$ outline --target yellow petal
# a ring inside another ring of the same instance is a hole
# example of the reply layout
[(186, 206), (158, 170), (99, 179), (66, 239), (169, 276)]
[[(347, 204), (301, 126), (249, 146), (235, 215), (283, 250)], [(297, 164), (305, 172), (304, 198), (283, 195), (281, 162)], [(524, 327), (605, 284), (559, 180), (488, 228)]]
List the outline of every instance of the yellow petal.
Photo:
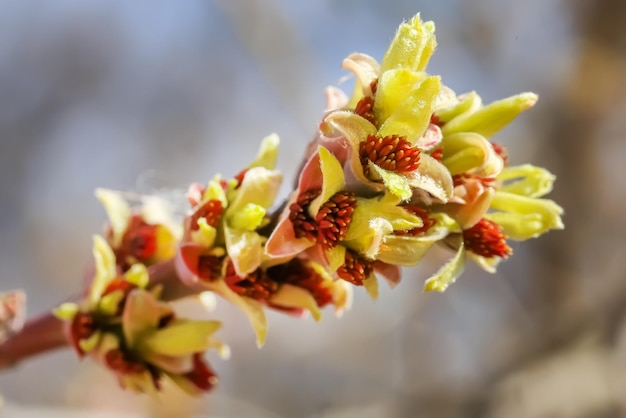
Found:
[(161, 316), (162, 310), (159, 303), (151, 293), (141, 289), (135, 289), (128, 294), (123, 313), (122, 314), (122, 327), (127, 346), (132, 349), (141, 341), (144, 335), (157, 329)]
[(419, 70), (424, 70), (436, 46), (436, 42), (434, 34), (435, 27), (432, 22), (428, 22), (424, 23), (421, 19), (419, 13), (409, 21), (400, 25), (395, 36), (385, 54), (381, 64), (381, 72), (396, 68), (405, 68), (416, 71)]
[(107, 286), (117, 275), (116, 261), (114, 253), (105, 240), (100, 235), (95, 235), (93, 238), (93, 254), (95, 261), (95, 272), (89, 293), (89, 300), (91, 304), (95, 306)]
[(251, 203), (247, 203), (238, 211), (231, 215), (229, 222), (230, 227), (249, 231), (253, 231), (260, 226), (266, 213), (266, 209), (262, 206)]
[(119, 193), (112, 190), (101, 188), (95, 189), (95, 195), (104, 207), (110, 222), (113, 234), (112, 239), (112, 245), (117, 248), (121, 245), (123, 237), (127, 229), (131, 214), (131, 210), (127, 202)]
[(78, 344), (81, 350), (85, 353), (89, 353), (96, 349), (101, 343), (102, 335), (101, 331), (95, 330), (88, 338), (79, 340)]
[(124, 277), (126, 281), (133, 284), (142, 289), (146, 287), (149, 282), (149, 274), (147, 269), (145, 265), (137, 263), (139, 264), (133, 264), (125, 274), (124, 272)]
[(262, 142), (258, 153), (254, 161), (248, 166), (249, 168), (256, 167), (263, 167), (269, 170), (273, 170), (276, 165), (279, 141), (279, 136), (275, 133), (273, 133), (268, 136), (264, 138)]
[(228, 227), (224, 228), (227, 252), (231, 259), (237, 275), (244, 277), (248, 274), (256, 270), (261, 264), (263, 257), (263, 241), (261, 237), (258, 233), (252, 231), (240, 230)]
[(309, 208), (309, 213), (314, 219), (322, 205), (330, 199), (333, 195), (342, 190), (345, 186), (345, 180), (341, 163), (337, 159), (327, 148), (319, 146), (320, 164), (323, 182), (321, 194), (310, 203)]
[(239, 188), (233, 191), (231, 196), (229, 197), (230, 205), (224, 214), (229, 218), (249, 204), (253, 204), (264, 208), (268, 208), (272, 205), (281, 185), (282, 179), (282, 174), (275, 170), (269, 170), (263, 167), (255, 167), (248, 169)]
[(552, 200), (546, 199), (533, 198), (505, 192), (498, 191), (495, 194), (491, 203), (491, 208), (496, 210), (523, 215), (534, 214), (540, 215), (542, 224), (540, 229), (536, 231), (537, 236), (551, 229), (563, 229), (564, 227), (561, 218), (564, 210)]
[(210, 248), (213, 247), (217, 234), (217, 230), (212, 226), (208, 224), (206, 217), (202, 217), (197, 220), (197, 224), (199, 229), (195, 231), (191, 231), (191, 239), (194, 243), (202, 246), (206, 248)]
[(453, 175), (471, 172), (484, 177), (490, 177), (499, 174), (503, 167), (503, 160), (496, 154), (491, 145), (482, 135), (472, 132), (464, 132), (446, 136), (442, 142), (444, 151), (443, 156), (443, 163)]
[(378, 132), (378, 136), (383, 137), (391, 135), (400, 135), (404, 137), (413, 144), (415, 143), (428, 127), (433, 110), (434, 101), (439, 93), (441, 84), (439, 77), (434, 76), (426, 79), (415, 89), (414, 89), (389, 117), (382, 124)]
[(379, 290), (378, 289), (378, 281), (377, 277), (373, 274), (369, 274), (371, 275), (363, 281), (363, 285), (367, 292), (370, 297), (375, 301), (378, 297)]
[[(437, 108), (435, 114), (440, 122), (444, 123), (444, 124), (461, 115), (475, 113), (482, 105), (482, 101), (480, 97), (476, 92), (472, 91), (463, 95), (459, 96), (457, 101), (442, 108)], [(453, 101), (448, 98), (448, 102)]]
[(459, 132), (475, 132), (489, 138), (507, 125), (513, 120), (522, 112), (532, 107), (536, 102), (538, 98), (537, 94), (527, 92), (494, 102), (472, 113), (465, 113), (443, 125), (442, 129), (443, 135), (448, 135)]
[(535, 198), (544, 196), (552, 191), (553, 185), (556, 177), (547, 170), (530, 164), (518, 166), (513, 166), (504, 168), (497, 178), (504, 183), (499, 188), (501, 191)]
[(379, 79), (374, 106), (376, 116), (379, 123), (382, 123), (393, 114), (412, 92), (418, 88), (428, 75), (423, 72), (417, 72), (402, 68), (398, 68), (384, 72)]
[(441, 292), (445, 291), (450, 284), (454, 283), (463, 271), (465, 263), (465, 252), (463, 243), (461, 242), (455, 256), (445, 264), (432, 276), (425, 282), (424, 289), (425, 292), (432, 291), (436, 291)]
[(517, 213), (497, 212), (485, 214), (485, 218), (495, 222), (499, 225), (506, 237), (518, 241), (523, 241), (529, 239), (538, 237), (546, 231), (544, 220), (542, 215), (538, 213), (521, 214)]
[(210, 335), (219, 329), (221, 325), (219, 321), (195, 321), (179, 320), (153, 332), (139, 342), (141, 349), (149, 352), (167, 356), (186, 356), (198, 352), (202, 352), (211, 347)]
[(59, 306), (52, 311), (55, 317), (63, 321), (71, 321), (77, 313), (79, 309), (78, 305), (74, 303), (64, 303)]
[[(372, 94), (370, 84), (377, 79), (380, 71), (380, 64), (372, 57), (362, 53), (352, 53), (342, 61), (342, 68), (352, 71), (357, 78), (357, 84), (356, 88), (360, 90), (358, 97), (368, 96)], [(350, 107), (356, 106), (356, 102)]]
[(330, 249), (325, 251), (325, 255), (328, 261), (328, 267), (329, 273), (334, 273), (340, 266), (344, 264), (345, 258), (346, 248), (342, 245), (337, 245)]
[[(420, 156), (420, 163), (418, 169), (411, 172), (406, 175), (409, 183), (412, 188), (422, 190), (428, 193), (440, 202), (445, 203), (453, 196), (454, 188), (452, 177), (450, 173), (446, 167), (438, 161), (429, 155), (422, 153)], [(417, 194), (414, 189), (413, 196)]]
[(316, 321), (321, 320), (322, 316), (321, 312), (314, 297), (312, 296), (310, 292), (303, 288), (287, 284), (283, 284), (279, 290), (270, 298), (270, 302), (278, 306), (289, 308), (300, 308), (308, 310)]
[(410, 200), (412, 193), (407, 177), (384, 169), (370, 161), (369, 162), (369, 168), (381, 178), (386, 188), (389, 192), (403, 201)]
[(210, 289), (232, 303), (244, 312), (248, 319), (256, 335), (256, 341), (257, 347), (261, 348), (264, 344), (266, 338), (268, 325), (264, 311), (261, 305), (255, 300), (245, 297), (240, 296), (230, 289), (223, 279), (215, 280), (210, 284)]
[(125, 295), (122, 290), (118, 290), (110, 293), (104, 296), (100, 299), (96, 310), (99, 314), (107, 316), (114, 316), (117, 312), (120, 301), (121, 302)]

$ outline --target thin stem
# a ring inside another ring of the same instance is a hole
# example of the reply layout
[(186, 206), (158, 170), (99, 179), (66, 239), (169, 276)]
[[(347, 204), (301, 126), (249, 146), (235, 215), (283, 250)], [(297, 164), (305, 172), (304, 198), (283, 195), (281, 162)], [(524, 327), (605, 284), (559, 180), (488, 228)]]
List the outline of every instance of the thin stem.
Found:
[(20, 331), (10, 336), (4, 343), (0, 345), (0, 370), (14, 366), (22, 360), (36, 355), (41, 353), (50, 351), (67, 346), (68, 342), (63, 330), (63, 323), (49, 312), (28, 320)]
[[(31, 357), (57, 349), (70, 347), (64, 328), (65, 324), (49, 311), (27, 321), (21, 330), (9, 336), (7, 340), (0, 344), (0, 370), (10, 368)], [(202, 289), (195, 289), (185, 286), (178, 277), (173, 259), (150, 267), (150, 287), (159, 285), (163, 287), (162, 296), (163, 300), (171, 301), (198, 293)]]

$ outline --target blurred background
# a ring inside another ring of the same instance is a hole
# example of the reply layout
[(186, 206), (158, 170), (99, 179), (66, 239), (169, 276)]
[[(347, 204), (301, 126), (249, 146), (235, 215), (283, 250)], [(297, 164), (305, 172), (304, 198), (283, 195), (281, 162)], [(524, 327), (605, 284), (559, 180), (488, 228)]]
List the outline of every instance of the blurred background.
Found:
[(439, 47), (428, 68), (457, 92), (477, 90), (487, 102), (528, 90), (540, 94), (539, 104), (496, 137), (509, 148), (513, 164), (529, 162), (548, 168), (559, 177), (551, 197), (564, 206), (566, 229), (514, 247), (515, 255), (492, 276), (472, 267), (444, 294), (421, 294), (422, 281), (450, 254), (434, 250), (422, 266), (405, 271), (403, 282), (392, 292), (385, 287), (378, 301), (372, 301), (358, 288), (354, 308), (339, 320), (329, 311), (321, 325), (269, 313), (270, 331), (266, 346), (259, 351), (243, 314), (220, 302), (214, 316), (227, 322), (219, 334), (232, 348), (232, 359), (209, 358), (222, 379), (213, 394), (196, 401), (170, 390), (160, 404), (121, 391), (112, 377), (89, 362), (78, 363), (73, 353), (64, 350), (36, 358), (0, 375), (0, 391), (5, 401), (0, 416), (117, 417), (604, 417), (626, 417), (626, 267), (623, 169), (626, 152), (626, 2), (619, 0), (450, 0), (428, 1), (323, 0), (109, 1), (44, 1), (1, 2), (0, 8), (0, 289), (26, 288), (30, 315), (48, 310), (80, 286), (84, 266), (90, 255), (91, 235), (100, 231), (106, 215), (92, 194), (95, 187), (142, 191), (151, 185), (185, 188), (192, 181), (205, 182), (216, 172), (232, 176), (255, 155), (259, 141), (273, 131), (282, 138), (279, 166), (286, 175), (285, 196), (304, 147), (314, 133), (324, 105), (323, 89), (347, 74), (339, 66), (346, 54), (360, 50), (380, 59), (398, 24), (420, 10), (424, 19), (436, 21)]

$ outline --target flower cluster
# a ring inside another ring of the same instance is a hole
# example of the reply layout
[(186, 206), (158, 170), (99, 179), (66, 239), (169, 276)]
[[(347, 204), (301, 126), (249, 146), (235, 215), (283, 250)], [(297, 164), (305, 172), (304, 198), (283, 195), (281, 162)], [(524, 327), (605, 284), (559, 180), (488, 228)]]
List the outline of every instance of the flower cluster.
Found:
[(208, 183), (190, 185), (187, 193), (188, 209), (185, 217), (177, 222), (159, 199), (145, 200), (140, 208), (133, 208), (121, 193), (99, 188), (96, 192), (110, 219), (103, 238), (94, 238), (95, 274), (83, 302), (63, 304), (55, 313), (65, 321), (69, 340), (79, 356), (89, 355), (115, 373), (124, 387), (147, 393), (157, 392), (164, 376), (193, 394), (212, 388), (217, 379), (202, 355), (209, 348), (225, 349), (212, 335), (220, 325), (213, 321), (196, 321), (178, 318), (148, 267), (173, 266), (173, 279), (188, 289), (186, 296), (209, 291), (239, 307), (246, 314), (256, 334), (257, 346), (263, 345), (267, 333), (266, 308), (298, 316), (309, 314), (319, 321), (323, 307), (332, 306), (338, 315), (350, 307), (353, 287), (363, 286), (372, 297), (377, 297), (379, 276), (394, 287), (400, 280), (400, 267), (417, 265), (436, 243), (456, 252), (425, 284), (425, 291), (443, 291), (460, 276), (468, 257), (489, 272), (494, 272), (498, 263), (513, 253), (507, 240), (525, 240), (562, 227), (560, 206), (542, 197), (551, 191), (554, 178), (548, 171), (529, 165), (511, 166), (506, 148), (491, 138), (538, 99), (533, 93), (524, 93), (485, 105), (476, 92), (458, 95), (425, 69), (436, 46), (433, 22), (423, 22), (418, 15), (400, 26), (381, 62), (358, 52), (345, 58), (342, 66), (353, 73), (357, 82), (351, 98), (335, 87), (327, 89), (327, 108), (316, 136), (307, 151), (295, 189), (282, 205), (275, 202), (283, 176), (275, 168), (279, 138), (273, 134), (264, 139), (256, 159), (230, 179), (215, 175)]

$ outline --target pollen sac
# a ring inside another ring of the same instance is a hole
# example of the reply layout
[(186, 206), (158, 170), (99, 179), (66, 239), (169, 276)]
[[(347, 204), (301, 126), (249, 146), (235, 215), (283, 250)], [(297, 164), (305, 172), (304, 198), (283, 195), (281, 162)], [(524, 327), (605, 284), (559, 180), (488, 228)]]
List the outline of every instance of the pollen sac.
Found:
[(363, 257), (352, 251), (348, 250), (346, 252), (344, 264), (337, 270), (337, 274), (340, 278), (358, 286), (363, 285), (363, 281), (369, 277), (373, 270), (373, 262)]
[(320, 308), (332, 302), (333, 296), (331, 290), (326, 285), (323, 277), (303, 259), (295, 258), (284, 264), (272, 267), (267, 270), (268, 275), (281, 284), (291, 284), (306, 289), (313, 297)]
[(370, 96), (365, 96), (358, 102), (355, 108), (354, 112), (358, 115), (362, 117), (367, 120), (375, 126), (376, 126), (376, 117), (374, 111), (374, 98)]
[(202, 218), (206, 219), (208, 226), (216, 227), (223, 213), (224, 209), (221, 202), (218, 200), (209, 200), (205, 203), (194, 212), (191, 217), (191, 230), (196, 231), (199, 229), (198, 220)]
[(369, 135), (366, 141), (360, 143), (360, 155), (362, 164), (366, 167), (368, 160), (386, 170), (398, 173), (408, 173), (417, 169), (419, 165), (420, 151), (402, 136), (392, 135), (380, 138), (374, 135)]
[(222, 271), (222, 266), (224, 258), (219, 256), (211, 255), (202, 255), (198, 257), (198, 276), (202, 279), (210, 281), (221, 277)]
[(466, 249), (480, 256), (487, 258), (497, 257), (506, 258), (512, 254), (512, 250), (506, 242), (506, 238), (497, 223), (483, 218), (472, 227), (463, 231), (463, 238)]
[(264, 270), (260, 268), (244, 277), (238, 276), (231, 261), (227, 268), (225, 279), (226, 284), (235, 292), (241, 296), (245, 296), (257, 300), (267, 300), (277, 291), (279, 286), (277, 282), (271, 279)]
[(318, 230), (318, 234), (317, 241), (326, 249), (333, 248), (338, 242), (342, 241), (347, 232), (349, 226), (351, 222), (353, 213), (357, 202), (354, 193), (350, 192), (338, 192), (320, 207), (316, 219)]
[(319, 188), (314, 190), (310, 190), (299, 195), (297, 201), (289, 206), (289, 211), (290, 209), (289, 218), (293, 225), (295, 236), (297, 238), (306, 238), (313, 241), (317, 239), (317, 226), (314, 220), (309, 215), (307, 210), (311, 202), (322, 192)]
[(495, 153), (501, 157), (506, 168), (509, 164), (509, 155), (508, 151), (506, 147), (496, 142), (491, 141), (491, 145)]

